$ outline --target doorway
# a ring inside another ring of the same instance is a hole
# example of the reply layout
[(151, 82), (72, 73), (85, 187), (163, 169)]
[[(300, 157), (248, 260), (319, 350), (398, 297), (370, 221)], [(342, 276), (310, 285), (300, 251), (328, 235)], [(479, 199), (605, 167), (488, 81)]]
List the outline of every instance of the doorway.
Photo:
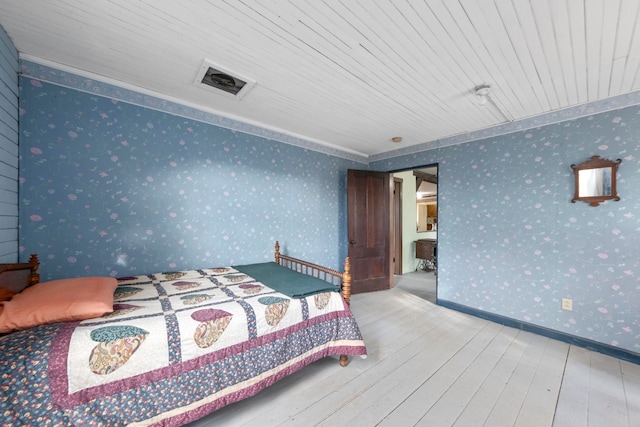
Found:
[[(437, 290), (437, 269), (438, 185), (438, 164), (432, 164), (410, 169), (391, 172), (395, 181), (402, 180), (402, 189), (399, 196), (395, 195), (393, 200), (395, 216), (393, 227), (396, 231), (393, 244), (395, 249), (396, 265), (394, 271), (394, 286), (398, 286), (422, 298), (435, 303)], [(427, 256), (423, 248), (429, 248)]]
[[(431, 225), (425, 230), (418, 230), (418, 191), (421, 182), (425, 181), (425, 168), (431, 168), (431, 181), (437, 182), (437, 164), (399, 171), (382, 172), (349, 169), (347, 179), (348, 245), (348, 254), (351, 260), (352, 270), (352, 293), (388, 289), (394, 286), (394, 274), (400, 273), (398, 277), (418, 271), (417, 244), (418, 239), (437, 239), (437, 206), (427, 211), (427, 217), (424, 221)], [(435, 200), (437, 196), (435, 192), (429, 196)]]

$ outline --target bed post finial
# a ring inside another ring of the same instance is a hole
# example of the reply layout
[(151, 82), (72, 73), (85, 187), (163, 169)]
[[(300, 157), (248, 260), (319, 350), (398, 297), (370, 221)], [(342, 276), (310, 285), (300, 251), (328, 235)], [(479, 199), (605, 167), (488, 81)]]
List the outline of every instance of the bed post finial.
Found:
[[(350, 271), (351, 267), (350, 263), (350, 259), (347, 255), (344, 262), (344, 271), (342, 275), (342, 295), (344, 299), (348, 306), (350, 306), (351, 285), (352, 277)], [(343, 367), (348, 366), (349, 360), (347, 355), (340, 355), (339, 360), (339, 365)]]
[(39, 283), (40, 277), (41, 276), (37, 273), (40, 263), (36, 254), (31, 254), (29, 261), (29, 263), (33, 265), (29, 280), (31, 286), (32, 285)]
[(352, 277), (350, 271), (351, 267), (350, 263), (350, 259), (348, 256), (345, 258), (344, 267), (343, 279), (342, 290), (343, 297), (349, 306), (350, 305), (351, 285)]
[(278, 264), (280, 264), (280, 246), (278, 241), (276, 241), (275, 244), (275, 262)]

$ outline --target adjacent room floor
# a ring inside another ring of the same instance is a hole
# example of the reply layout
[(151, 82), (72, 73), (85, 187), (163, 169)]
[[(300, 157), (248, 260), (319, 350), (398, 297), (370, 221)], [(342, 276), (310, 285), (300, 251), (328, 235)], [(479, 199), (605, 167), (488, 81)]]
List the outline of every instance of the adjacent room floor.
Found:
[(353, 358), (349, 366), (341, 368), (335, 358), (320, 360), (249, 399), (229, 406), (197, 422), (192, 426), (391, 426), (492, 426), (557, 426), (640, 426), (640, 366), (554, 340), (494, 323), (435, 305), (427, 300), (435, 296), (435, 278), (433, 273), (417, 272), (398, 278), (395, 289), (352, 296), (352, 306), (368, 348), (368, 358)]
[(417, 271), (401, 275), (397, 275), (393, 278), (395, 286), (416, 296), (435, 304), (436, 302), (436, 274), (432, 271), (415, 270)]

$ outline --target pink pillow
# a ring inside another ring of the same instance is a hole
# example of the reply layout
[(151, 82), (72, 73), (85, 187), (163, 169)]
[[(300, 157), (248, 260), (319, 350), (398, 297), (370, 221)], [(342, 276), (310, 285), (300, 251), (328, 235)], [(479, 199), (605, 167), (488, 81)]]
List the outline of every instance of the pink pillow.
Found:
[(104, 277), (85, 277), (81, 278), (64, 279), (40, 283), (27, 288), (14, 296), (10, 301), (0, 302), (0, 333), (29, 328), (37, 325), (67, 321), (75, 321), (98, 317), (113, 311), (113, 297), (117, 282), (116, 278)]

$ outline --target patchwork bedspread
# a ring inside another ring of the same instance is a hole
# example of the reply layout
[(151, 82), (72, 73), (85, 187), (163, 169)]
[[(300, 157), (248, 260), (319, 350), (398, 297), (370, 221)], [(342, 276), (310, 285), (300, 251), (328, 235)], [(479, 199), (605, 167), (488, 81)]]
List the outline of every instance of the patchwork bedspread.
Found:
[(361, 335), (348, 307), (338, 292), (324, 292), (295, 300), (277, 292), (251, 277), (232, 268), (216, 268), (181, 272), (164, 273), (120, 279), (114, 299), (114, 312), (104, 317), (83, 321), (42, 326), (0, 337), (0, 425), (136, 425), (180, 425), (201, 417), (223, 406), (250, 396), (285, 376), (320, 358), (331, 355), (365, 355), (366, 351)]

